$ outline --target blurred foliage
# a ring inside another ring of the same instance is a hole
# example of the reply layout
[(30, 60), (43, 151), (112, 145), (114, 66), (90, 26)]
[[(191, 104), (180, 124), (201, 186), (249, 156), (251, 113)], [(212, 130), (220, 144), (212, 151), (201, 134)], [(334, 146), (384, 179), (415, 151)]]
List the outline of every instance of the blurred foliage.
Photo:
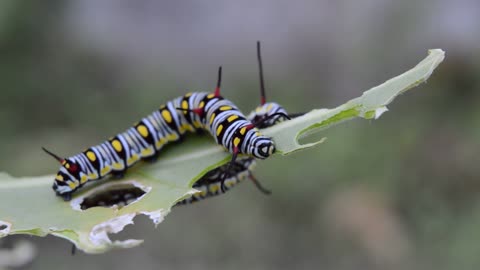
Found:
[[(478, 235), (480, 216), (479, 182), (480, 126), (480, 60), (471, 49), (478, 48), (478, 34), (470, 46), (458, 46), (458, 40), (447, 40), (434, 36), (445, 29), (423, 27), (420, 17), (428, 13), (427, 5), (410, 1), (379, 12), (361, 33), (365, 38), (353, 44), (359, 48), (355, 51), (345, 50), (349, 36), (341, 25), (326, 24), (339, 39), (314, 42), (306, 37), (315, 33), (297, 32), (295, 38), (305, 41), (304, 47), (296, 47), (294, 58), (265, 59), (269, 97), (283, 104), (292, 112), (307, 110), (320, 99), (331, 108), (346, 97), (350, 98), (412, 65), (427, 48), (438, 46), (447, 51), (446, 60), (422, 90), (405, 94), (415, 96), (399, 100), (390, 109), (395, 111), (372, 123), (353, 122), (327, 132), (328, 140), (319, 148), (285, 158), (268, 160), (257, 166), (257, 177), (275, 193), (265, 198), (247, 183), (223, 196), (188, 207), (175, 209), (159, 229), (154, 230), (146, 218), (136, 220), (137, 225), (122, 233), (134, 238), (139, 235), (149, 240), (141, 248), (92, 257), (82, 254), (72, 258), (68, 254), (70, 248), (64, 241), (50, 237), (32, 239), (39, 247), (39, 255), (28, 269), (82, 268), (97, 269), (110, 268), (233, 268), (262, 269), (266, 268), (381, 269), (472, 269), (480, 267)], [(120, 131), (167, 100), (184, 93), (184, 89), (194, 85), (196, 90), (207, 89), (214, 84), (215, 65), (209, 65), (199, 72), (204, 79), (201, 85), (187, 73), (170, 74), (172, 62), (164, 62), (144, 75), (126, 73), (131, 62), (118, 54), (101, 52), (95, 48), (77, 44), (71, 38), (73, 30), (64, 24), (64, 7), (69, 1), (28, 2), (3, 1), (0, 5), (0, 78), (2, 97), (0, 101), (0, 169), (17, 176), (51, 173), (57, 168), (39, 149), (43, 144), (67, 156)], [(256, 105), (258, 82), (255, 73), (237, 75), (233, 72), (229, 76), (229, 97), (246, 110)], [(379, 237), (374, 239), (384, 253), (379, 253), (361, 236), (371, 233), (364, 230), (374, 225)], [(334, 76), (335, 58), (352, 65), (345, 73)], [(273, 77), (275, 64), (291, 67), (289, 75)], [(404, 53), (385, 59), (385, 52), (394, 49)], [(170, 53), (178, 55), (182, 54), (182, 47)], [(376, 26), (367, 34), (369, 24)], [(251, 56), (249, 69), (255, 64)], [(352, 213), (363, 213), (355, 219)], [(394, 239), (403, 239), (398, 246)], [(460, 24), (462, 20), (450, 20)]]

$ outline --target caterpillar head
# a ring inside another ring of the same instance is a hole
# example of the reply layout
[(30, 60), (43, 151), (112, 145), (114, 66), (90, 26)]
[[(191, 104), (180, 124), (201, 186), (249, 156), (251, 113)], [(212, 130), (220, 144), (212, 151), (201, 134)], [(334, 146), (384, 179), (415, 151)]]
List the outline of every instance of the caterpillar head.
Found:
[(261, 123), (255, 126), (261, 128), (267, 128), (287, 119), (284, 115), (288, 115), (286, 110), (282, 106), (277, 103), (273, 102), (268, 102), (258, 106), (254, 111), (249, 114), (248, 118), (251, 122), (256, 123)]
[(276, 149), (273, 140), (267, 137), (261, 136), (256, 139), (250, 149), (252, 155), (257, 158), (261, 159), (265, 159), (272, 155), (275, 151)]
[(61, 158), (49, 151), (43, 148), (44, 151), (53, 157), (59, 162), (60, 162), (61, 166), (55, 178), (53, 183), (52, 188), (55, 192), (57, 196), (61, 196), (65, 201), (70, 201), (72, 194), (79, 186), (79, 177), (81, 169), (79, 165), (74, 161), (70, 159), (66, 158)]

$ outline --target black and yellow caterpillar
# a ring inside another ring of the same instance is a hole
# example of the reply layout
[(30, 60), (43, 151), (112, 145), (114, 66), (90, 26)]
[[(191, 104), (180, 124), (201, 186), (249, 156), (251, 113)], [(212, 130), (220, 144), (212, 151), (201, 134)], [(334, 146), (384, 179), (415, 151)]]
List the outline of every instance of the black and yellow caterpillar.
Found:
[[(219, 167), (207, 173), (191, 186), (199, 191), (190, 197), (180, 201), (175, 205), (182, 205), (196, 202), (204, 199), (222, 194), (232, 188), (239, 183), (248, 178), (254, 183), (259, 190), (266, 194), (272, 193), (262, 186), (258, 180), (254, 176), (252, 172), (256, 164), (255, 158), (249, 157), (242, 157), (228, 164)], [(303, 114), (299, 113), (288, 115), (286, 110), (280, 105), (274, 102), (266, 102), (262, 63), (260, 51), (260, 45), (257, 41), (257, 52), (260, 75), (260, 82), (261, 98), (260, 105), (248, 115), (247, 119), (256, 124), (256, 128), (266, 128), (274, 125), (278, 123)]]
[[(252, 171), (256, 165), (256, 162), (254, 158), (238, 158), (232, 165), (226, 164), (215, 169), (207, 173), (194, 183), (192, 187), (199, 191), (190, 197), (180, 201), (175, 205), (181, 205), (193, 203), (204, 199), (222, 194), (229, 190), (231, 188), (252, 175)], [(223, 179), (225, 184), (225, 189), (221, 189), (221, 183)], [(225, 174), (227, 175), (224, 180), (223, 178)]]
[(52, 187), (56, 194), (66, 200), (70, 200), (73, 192), (90, 181), (99, 179), (111, 174), (123, 175), (127, 169), (142, 159), (152, 158), (166, 145), (180, 140), (186, 132), (194, 132), (198, 130), (206, 130), (214, 137), (215, 141), (233, 154), (231, 164), (235, 161), (239, 153), (247, 155), (255, 158), (264, 159), (272, 155), (275, 150), (274, 142), (269, 138), (262, 135), (256, 127), (256, 123), (249, 121), (232, 102), (220, 96), (221, 72), (221, 67), (219, 67), (217, 86), (214, 93), (197, 92), (184, 95), (168, 102), (127, 130), (96, 146), (93, 146), (78, 154), (68, 158), (62, 158), (43, 148), (49, 154), (62, 164), (56, 176)]
[[(217, 143), (223, 145), (227, 150), (235, 155), (240, 153), (262, 159), (269, 157), (276, 149), (271, 139), (260, 134), (257, 128), (249, 121), (245, 117), (231, 101), (224, 99), (217, 93), (212, 94), (204, 93), (191, 93), (169, 102), (134, 126), (99, 145), (93, 146), (74, 156), (67, 158), (60, 158), (49, 152), (62, 164), (53, 184), (54, 191), (66, 200), (70, 199), (73, 192), (89, 181), (98, 179), (113, 173), (124, 173), (130, 167), (140, 160), (154, 156), (168, 143), (178, 141), (188, 131), (193, 132), (198, 129), (205, 129), (214, 137)], [(181, 108), (186, 111), (180, 112), (176, 108)]]
[[(229, 190), (247, 178), (251, 180), (259, 190), (266, 194), (270, 194), (271, 192), (263, 187), (254, 176), (252, 172), (256, 164), (255, 158), (249, 157), (242, 157), (231, 163), (219, 167), (207, 173), (191, 186), (199, 191), (190, 197), (180, 201), (175, 205), (181, 205), (193, 203), (204, 199), (222, 194)], [(248, 117), (249, 120), (253, 122), (262, 123), (259, 127), (264, 128), (272, 126), (282, 121), (290, 119), (284, 116), (288, 114), (283, 107), (276, 103), (271, 102), (262, 104), (253, 111)], [(266, 119), (265, 122), (261, 120)]]

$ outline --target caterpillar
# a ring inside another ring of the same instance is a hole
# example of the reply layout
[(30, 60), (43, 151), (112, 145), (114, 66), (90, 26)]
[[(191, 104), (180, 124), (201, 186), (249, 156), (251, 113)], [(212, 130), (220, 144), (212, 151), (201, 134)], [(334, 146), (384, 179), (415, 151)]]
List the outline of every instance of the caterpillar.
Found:
[(250, 122), (231, 101), (223, 98), (220, 94), (222, 67), (218, 69), (218, 79), (214, 93), (199, 92), (189, 93), (168, 102), (124, 132), (119, 134), (100, 144), (89, 148), (79, 154), (66, 158), (62, 158), (43, 147), (45, 152), (57, 160), (61, 165), (52, 187), (56, 194), (66, 201), (70, 200), (74, 192), (88, 182), (102, 178), (109, 175), (123, 176), (127, 169), (143, 159), (150, 159), (155, 157), (163, 147), (170, 143), (178, 141), (183, 138), (186, 132), (194, 132), (198, 130), (207, 130), (217, 142), (233, 155), (230, 164), (235, 162), (238, 154), (243, 154), (260, 159), (266, 159), (275, 152), (274, 140), (261, 134), (255, 126), (263, 124)]
[[(262, 193), (269, 195), (271, 191), (262, 186), (258, 180), (255, 177), (252, 172), (256, 165), (255, 159), (250, 157), (242, 157), (244, 158), (239, 158), (233, 163), (224, 165), (210, 171), (194, 183), (192, 187), (199, 191), (190, 197), (177, 202), (176, 206), (193, 203), (201, 200), (223, 194), (247, 178), (251, 180)], [(303, 113), (289, 114), (289, 118), (276, 114), (279, 112), (284, 112), (287, 116), (285, 109), (278, 104), (273, 102), (269, 102), (259, 106), (249, 114), (248, 119), (252, 121), (260, 121), (263, 119), (269, 119), (269, 121), (265, 121), (259, 128), (266, 128), (274, 125), (278, 123), (297, 116), (303, 115)], [(270, 115), (279, 116), (274, 118)], [(222, 182), (224, 183), (222, 187)]]
[[(210, 171), (194, 183), (192, 187), (200, 191), (187, 198), (180, 201), (175, 205), (181, 205), (193, 203), (204, 199), (222, 194), (226, 192), (244, 180), (249, 178), (262, 193), (267, 194), (271, 194), (271, 191), (263, 187), (255, 177), (252, 172), (256, 165), (255, 159), (250, 157), (245, 157), (241, 158), (238, 158), (235, 162), (224, 165)], [(285, 109), (277, 103), (272, 102), (268, 103), (262, 104), (249, 114), (248, 120), (262, 122), (261, 119), (268, 119), (268, 121), (264, 121), (262, 125), (258, 125), (262, 128), (266, 128), (286, 120), (303, 114), (304, 113), (295, 114), (291, 114), (288, 118), (277, 113), (284, 112), (287, 116)]]
[[(190, 197), (182, 200), (176, 203), (176, 206), (193, 203), (204, 199), (222, 194), (229, 190), (229, 189), (247, 178), (252, 176), (251, 172), (257, 164), (254, 158), (240, 158), (235, 161), (233, 165), (229, 165), (229, 164), (221, 166), (207, 173), (191, 186), (199, 191)], [(222, 191), (221, 185), (222, 179), (224, 180), (225, 186)], [(228, 175), (224, 179), (223, 178), (224, 174)]]
[[(245, 157), (241, 158), (238, 158), (235, 162), (224, 165), (210, 171), (194, 183), (192, 187), (199, 191), (190, 197), (177, 202), (177, 206), (196, 202), (204, 199), (222, 194), (226, 192), (244, 180), (249, 178), (262, 193), (269, 195), (271, 191), (262, 186), (258, 180), (255, 177), (252, 172), (256, 165), (256, 159), (249, 157)], [(281, 106), (276, 103), (268, 103), (263, 106), (259, 106), (256, 110), (251, 113), (248, 118), (253, 121), (253, 119), (269, 119), (271, 114), (274, 114), (279, 111), (284, 110)], [(280, 117), (272, 121), (267, 121), (260, 127), (265, 128), (273, 125), (290, 118)]]
[[(235, 162), (224, 165), (210, 171), (194, 183), (192, 187), (199, 191), (190, 197), (180, 201), (175, 205), (181, 205), (193, 203), (204, 199), (222, 194), (244, 180), (249, 178), (261, 192), (268, 195), (271, 191), (263, 187), (260, 183), (254, 176), (252, 172), (256, 164), (255, 158), (246, 157), (235, 160)], [(249, 114), (247, 118), (252, 122), (257, 123), (256, 128), (266, 128), (291, 118), (303, 115), (303, 113), (288, 114), (286, 110), (280, 105), (274, 102), (266, 102), (265, 88), (264, 83), (262, 62), (259, 42), (257, 42), (257, 53), (259, 66), (261, 99), (259, 106)]]

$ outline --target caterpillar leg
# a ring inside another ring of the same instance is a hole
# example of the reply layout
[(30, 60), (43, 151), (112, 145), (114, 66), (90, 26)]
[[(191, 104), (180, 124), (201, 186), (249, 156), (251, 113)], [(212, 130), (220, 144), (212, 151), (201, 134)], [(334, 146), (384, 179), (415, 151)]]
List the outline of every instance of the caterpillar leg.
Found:
[(156, 152), (155, 154), (149, 157), (144, 157), (143, 160), (149, 163), (153, 163), (157, 161), (159, 156), (159, 152)]
[(70, 201), (72, 197), (72, 192), (66, 192), (68, 193), (58, 194), (56, 195), (61, 196), (64, 201)]
[(158, 156), (156, 155), (153, 156), (145, 158), (143, 159), (147, 162), (150, 163), (154, 163), (158, 160)]
[(127, 169), (125, 169), (121, 171), (113, 171), (111, 172), (112, 176), (116, 179), (120, 179), (123, 178), (127, 171)]
[(222, 192), (226, 192), (225, 182), (227, 175), (232, 169), (232, 167), (236, 160), (239, 152), (239, 148), (238, 147), (234, 147), (233, 152), (232, 158), (227, 168), (227, 169), (222, 176), (221, 183), (221, 190)]
[(262, 186), (260, 182), (256, 179), (252, 173), (249, 173), (249, 177), (250, 179), (260, 191), (266, 195), (270, 195), (272, 193), (271, 190), (268, 189)]

